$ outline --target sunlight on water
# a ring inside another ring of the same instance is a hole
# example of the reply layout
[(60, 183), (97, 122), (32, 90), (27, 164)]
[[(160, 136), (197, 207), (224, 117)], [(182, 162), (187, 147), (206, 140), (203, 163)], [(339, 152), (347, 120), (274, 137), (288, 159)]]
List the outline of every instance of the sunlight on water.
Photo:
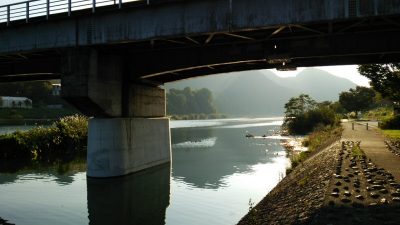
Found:
[(215, 137), (211, 138), (204, 139), (200, 141), (189, 141), (181, 143), (175, 144), (172, 145), (172, 148), (209, 148), (214, 146), (216, 142), (217, 138)]
[(258, 123), (247, 124), (231, 125), (218, 127), (221, 128), (243, 128), (256, 127), (273, 126), (279, 126), (283, 124), (283, 121), (272, 121), (274, 122)]

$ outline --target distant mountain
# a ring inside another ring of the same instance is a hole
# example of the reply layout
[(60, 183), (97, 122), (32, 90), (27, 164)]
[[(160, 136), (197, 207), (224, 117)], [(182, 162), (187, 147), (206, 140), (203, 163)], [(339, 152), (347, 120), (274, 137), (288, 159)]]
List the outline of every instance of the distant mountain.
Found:
[(346, 79), (335, 76), (328, 72), (322, 70), (311, 68), (307, 68), (301, 72), (295, 77), (283, 78), (276, 76), (265, 75), (282, 86), (294, 90), (298, 93), (302, 93), (309, 94), (313, 98), (318, 101), (323, 101), (327, 100), (332, 101), (337, 101), (339, 97), (339, 92), (350, 90), (348, 89), (353, 88), (357, 85)]
[(216, 106), (219, 113), (235, 116), (279, 116), (284, 114), (284, 104), (292, 97), (297, 96), (302, 93), (308, 94), (318, 101), (336, 101), (340, 92), (345, 91), (357, 85), (346, 79), (337, 77), (327, 72), (318, 69), (308, 68), (301, 72), (296, 77), (286, 78), (281, 78), (269, 70), (259, 71), (250, 71), (208, 76), (169, 83), (165, 85), (167, 90), (172, 88), (181, 89), (189, 86), (193, 89), (208, 88), (213, 92)]

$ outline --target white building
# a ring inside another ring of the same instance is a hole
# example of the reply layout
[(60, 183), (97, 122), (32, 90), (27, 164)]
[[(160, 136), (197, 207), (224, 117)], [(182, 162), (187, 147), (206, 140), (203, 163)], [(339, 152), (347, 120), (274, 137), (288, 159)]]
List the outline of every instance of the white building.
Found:
[(15, 97), (5, 96), (1, 96), (0, 104), (0, 108), (32, 108), (32, 100), (25, 97)]
[(61, 92), (61, 84), (52, 84), (52, 95), (55, 96), (60, 96)]

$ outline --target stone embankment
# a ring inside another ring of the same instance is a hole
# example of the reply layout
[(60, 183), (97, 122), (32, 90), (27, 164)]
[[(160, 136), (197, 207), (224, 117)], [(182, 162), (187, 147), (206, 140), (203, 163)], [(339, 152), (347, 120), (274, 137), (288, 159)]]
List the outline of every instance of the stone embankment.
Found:
[[(384, 159), (379, 154), (368, 149), (369, 141), (367, 132), (362, 130), (363, 137), (356, 135), (345, 126), (344, 138), (312, 156), (296, 168), (286, 177), (255, 207), (239, 222), (240, 225), (275, 224), (341, 224), (400, 224), (400, 187), (396, 174), (392, 174), (392, 165), (383, 164), (380, 162), (389, 157), (386, 153), (391, 153), (394, 158), (400, 158), (386, 149), (381, 150)], [(349, 136), (347, 132), (351, 132), (353, 136)], [(364, 146), (367, 151), (363, 151)]]

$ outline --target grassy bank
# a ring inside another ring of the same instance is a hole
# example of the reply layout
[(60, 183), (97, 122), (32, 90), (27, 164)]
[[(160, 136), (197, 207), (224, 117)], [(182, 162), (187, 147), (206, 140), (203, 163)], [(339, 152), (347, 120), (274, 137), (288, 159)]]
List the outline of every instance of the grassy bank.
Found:
[(0, 135), (0, 160), (15, 160), (48, 162), (56, 160), (70, 159), (75, 157), (78, 155), (86, 153), (87, 134), (88, 122), (87, 118), (79, 115), (72, 116), (68, 116), (58, 120), (49, 127), (38, 127), (28, 131), (22, 132), (17, 131), (11, 134)]
[(308, 148), (308, 150), (296, 155), (291, 155), (291, 163), (292, 167), (287, 170), (287, 173), (289, 173), (297, 166), (305, 161), (309, 157), (319, 151), (327, 147), (336, 141), (340, 139), (343, 129), (341, 126), (337, 126), (333, 127), (327, 125), (326, 127), (315, 130), (306, 137), (303, 142), (303, 146)]
[(396, 139), (400, 139), (400, 130), (382, 130), (383, 133), (386, 137)]

